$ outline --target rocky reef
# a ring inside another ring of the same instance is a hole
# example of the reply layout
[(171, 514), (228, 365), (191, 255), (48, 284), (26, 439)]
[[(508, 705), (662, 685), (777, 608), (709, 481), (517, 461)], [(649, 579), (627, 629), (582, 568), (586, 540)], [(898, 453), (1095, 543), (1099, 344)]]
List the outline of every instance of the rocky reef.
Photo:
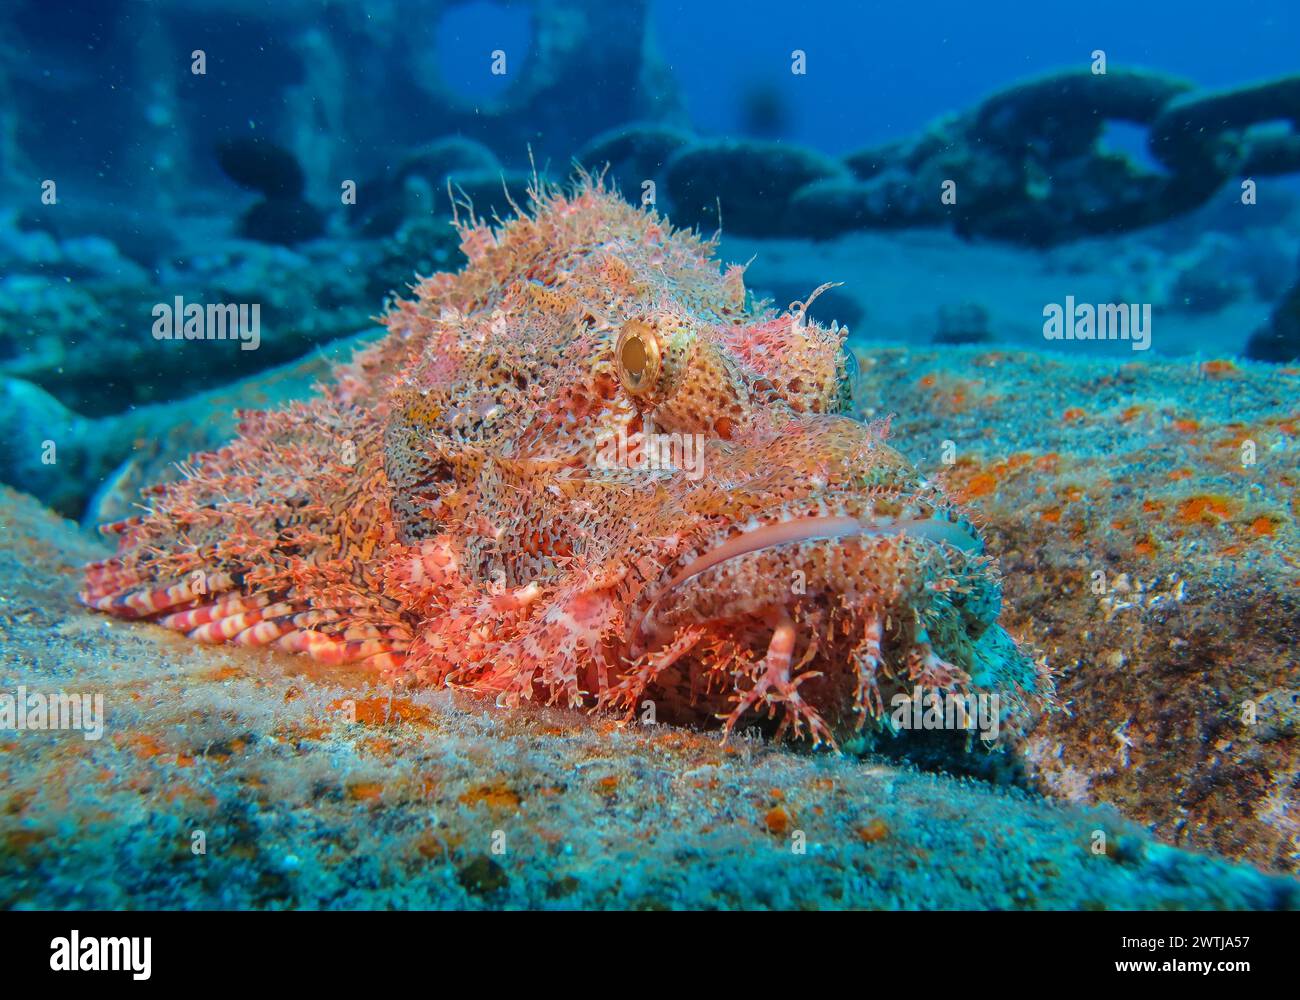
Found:
[[(203, 765), (225, 767), (274, 750), (277, 766), (306, 768), (331, 739), (424, 748), (455, 731), (467, 760), (522, 761), (497, 788), (463, 762), (451, 786), (455, 820), (531, 811), (534, 794), (555, 810), (541, 772), (575, 766), (561, 756), (542, 764), (536, 754), (562, 754), (573, 739), (602, 762), (591, 807), (608, 808), (649, 765), (709, 777), (698, 791), (730, 789), (708, 812), (721, 824), (742, 788), (752, 830), (734, 849), (770, 844), (773, 833), (850, 807), (846, 828), (872, 845), (928, 826), (922, 815), (885, 812), (877, 779), (969, 812), (1049, 809), (1024, 793), (1081, 805), (1104, 805), (1164, 841), (1290, 873), (1300, 869), (1296, 629), (1300, 583), (1296, 465), (1300, 370), (1230, 361), (1172, 363), (1058, 356), (974, 346), (936, 349), (859, 344), (855, 402), (864, 418), (893, 414), (893, 440), (907, 455), (977, 509), (1006, 576), (1004, 624), (1045, 659), (1055, 673), (1059, 705), (1010, 752), (992, 755), (905, 737), (879, 745), (879, 764), (868, 767), (744, 741), (727, 751), (710, 736), (672, 728), (650, 734), (584, 715), (506, 715), (440, 694), (397, 697), (390, 721), (388, 693), (371, 689), (367, 677), (294, 681), (315, 668), (270, 654), (196, 648), (153, 630), (93, 623), (71, 605), (71, 564), (100, 550), (26, 501), (10, 497), (8, 592), (32, 594), (5, 626), (12, 684), (60, 684), (73, 677), (119, 677), (204, 698), (217, 697), (232, 714), (213, 741), (240, 740), (240, 752)], [(475, 852), (428, 846), (417, 865), (446, 864), (445, 890), (466, 905), (484, 903), (463, 881), (486, 880), (496, 902), (550, 900), (550, 875), (517, 873), (480, 844)], [(385, 817), (404, 825), (424, 801), (384, 763), (367, 758), (358, 775), (380, 775), (354, 794), (343, 777), (327, 787), (331, 811)], [(1077, 896), (1039, 895), (969, 896), (947, 883), (933, 896), (897, 897), (899, 905), (1220, 905), (1224, 900), (1122, 900), (1093, 889), (1083, 867)], [(152, 419), (175, 426), (202, 421), (200, 409), (227, 410), (306, 393), (312, 372), (290, 368), (265, 381), (253, 379), (220, 398), (158, 408)], [(719, 887), (673, 882), (664, 905), (786, 905), (810, 891), (821, 906), (861, 899), (800, 878), (790, 895), (707, 896)], [(127, 465), (137, 472), (99, 500), (101, 517), (128, 509), (130, 484), (168, 470), (201, 436), (169, 437)], [(280, 698), (316, 707), (306, 726), (319, 734), (320, 744), (266, 737), (269, 723), (249, 716), (258, 698), (278, 710)], [(139, 707), (135, 724), (166, 748), (134, 765), (150, 771), (202, 755), (176, 741), (169, 718)], [(1009, 794), (914, 773), (898, 760), (1023, 788)], [(351, 691), (375, 718), (358, 728), (323, 709)], [(640, 897), (611, 893), (567, 902), (630, 905)], [(463, 740), (498, 739), (505, 732), (513, 743), (471, 753)], [(844, 801), (814, 794), (828, 773), (827, 793), (852, 779)], [(48, 577), (33, 544), (63, 560)], [(855, 873), (864, 859), (838, 853), (832, 865)], [(765, 783), (777, 772), (809, 784), (801, 789)], [(929, 832), (922, 840), (937, 865), (942, 854)], [(271, 840), (299, 827), (282, 816)], [(540, 733), (554, 733), (555, 744), (529, 744)], [(675, 834), (662, 849), (689, 850)], [(1013, 868), (1026, 860), (1017, 854), (1002, 857)]]
[(511, 712), (442, 691), (402, 695), (373, 687), (369, 678), (283, 654), (196, 645), (159, 628), (122, 625), (79, 609), (74, 598), (76, 566), (104, 551), (29, 499), (0, 491), (3, 692), (77, 692), (103, 695), (102, 739), (85, 739), (81, 731), (0, 733), (0, 907), (357, 908), (874, 908), (1276, 909), (1300, 907), (1296, 882), (1162, 844), (1113, 810), (1054, 803), (1020, 792), (873, 761), (806, 753), (662, 725), (622, 727), (610, 718), (527, 708)]
[(1300, 871), (1300, 772), (1296, 744), (1300, 699), (1300, 494), (1296, 458), (1300, 443), (1300, 370), (1222, 360), (1183, 364), (1109, 361), (967, 347), (936, 351), (883, 346), (859, 349), (859, 402), (866, 414), (896, 414), (893, 427), (912, 458), (979, 510), (1005, 573), (1006, 624), (1054, 666), (1062, 709), (1045, 717), (1019, 753), (1046, 793), (1075, 801), (1109, 803), (1168, 840), (1287, 871)]

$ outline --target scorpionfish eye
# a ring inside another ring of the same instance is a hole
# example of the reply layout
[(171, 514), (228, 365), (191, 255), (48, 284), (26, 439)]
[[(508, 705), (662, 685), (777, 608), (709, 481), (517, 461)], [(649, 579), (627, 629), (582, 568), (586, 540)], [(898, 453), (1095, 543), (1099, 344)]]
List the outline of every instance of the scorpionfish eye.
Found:
[(639, 411), (653, 413), (656, 426), (666, 431), (701, 433), (729, 439), (737, 428), (747, 423), (750, 409), (747, 387), (716, 333), (670, 311), (657, 311), (630, 318), (622, 325), (614, 350), (614, 363), (620, 383)]
[(657, 335), (653, 328), (643, 320), (633, 318), (623, 325), (616, 345), (615, 354), (618, 375), (625, 391), (634, 396), (642, 396), (650, 392), (656, 384), (661, 369), (662, 359)]

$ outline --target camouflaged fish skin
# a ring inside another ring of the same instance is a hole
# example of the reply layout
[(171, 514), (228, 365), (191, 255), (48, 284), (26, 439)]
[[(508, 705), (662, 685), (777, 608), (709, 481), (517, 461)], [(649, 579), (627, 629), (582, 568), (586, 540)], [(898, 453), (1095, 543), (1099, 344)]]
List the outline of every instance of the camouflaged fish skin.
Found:
[(527, 698), (641, 714), (651, 701), (657, 718), (735, 727), (770, 717), (781, 734), (828, 744), (888, 720), (891, 696), (920, 686), (999, 696), (1006, 722), (1029, 717), (1045, 690), (1042, 673), (999, 626), (999, 578), (969, 517), (886, 443), (887, 423), (865, 424), (844, 415), (845, 331), (811, 322), (802, 303), (779, 313), (747, 298), (741, 266), (717, 267), (714, 246), (584, 179), (568, 193), (538, 189), (530, 210), (503, 224), (458, 220), (466, 267), (422, 279), (382, 317), (389, 334), (354, 358), (312, 401), (245, 415), (239, 436), (222, 450), (192, 457), (181, 480), (148, 490), (145, 514), (109, 528), (120, 536), (117, 555), (87, 568), (82, 602), (120, 617), (150, 620), (201, 641), (277, 647), (330, 663), (355, 663), (402, 683), (451, 685), (490, 695), (507, 707)]

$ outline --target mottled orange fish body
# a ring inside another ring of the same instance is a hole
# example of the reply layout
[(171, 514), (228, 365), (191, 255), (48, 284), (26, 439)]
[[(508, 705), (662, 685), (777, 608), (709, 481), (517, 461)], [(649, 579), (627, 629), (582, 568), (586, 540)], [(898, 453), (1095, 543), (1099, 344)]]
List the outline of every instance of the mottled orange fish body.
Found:
[(467, 266), (424, 279), (383, 317), (389, 335), (357, 356), (310, 402), (245, 415), (239, 436), (222, 450), (193, 457), (181, 480), (148, 490), (148, 512), (116, 527), (118, 554), (87, 568), (82, 602), (120, 617), (153, 621), (202, 641), (280, 648), (332, 663), (359, 663), (405, 683), (453, 685), (492, 695), (504, 706), (528, 699), (636, 711), (649, 699), (660, 717), (736, 726), (779, 715), (779, 732), (829, 743), (887, 716), (887, 700), (922, 685), (951, 694), (998, 693), (1007, 721), (1023, 719), (1045, 690), (1039, 671), (997, 624), (1001, 594), (995, 569), (970, 518), (885, 442), (886, 425), (865, 425), (844, 414), (844, 331), (750, 302), (738, 266), (720, 272), (708, 243), (584, 179), (570, 195), (538, 190), (531, 211), (498, 227), (458, 220)]

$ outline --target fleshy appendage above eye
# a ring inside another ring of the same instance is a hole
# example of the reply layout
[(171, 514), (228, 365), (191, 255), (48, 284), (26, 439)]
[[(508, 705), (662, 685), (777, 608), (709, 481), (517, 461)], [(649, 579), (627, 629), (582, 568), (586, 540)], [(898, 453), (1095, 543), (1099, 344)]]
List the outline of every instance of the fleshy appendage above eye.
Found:
[(617, 373), (624, 390), (634, 397), (643, 397), (651, 393), (658, 381), (662, 368), (662, 356), (658, 333), (650, 324), (640, 319), (631, 319), (623, 325), (615, 349)]

